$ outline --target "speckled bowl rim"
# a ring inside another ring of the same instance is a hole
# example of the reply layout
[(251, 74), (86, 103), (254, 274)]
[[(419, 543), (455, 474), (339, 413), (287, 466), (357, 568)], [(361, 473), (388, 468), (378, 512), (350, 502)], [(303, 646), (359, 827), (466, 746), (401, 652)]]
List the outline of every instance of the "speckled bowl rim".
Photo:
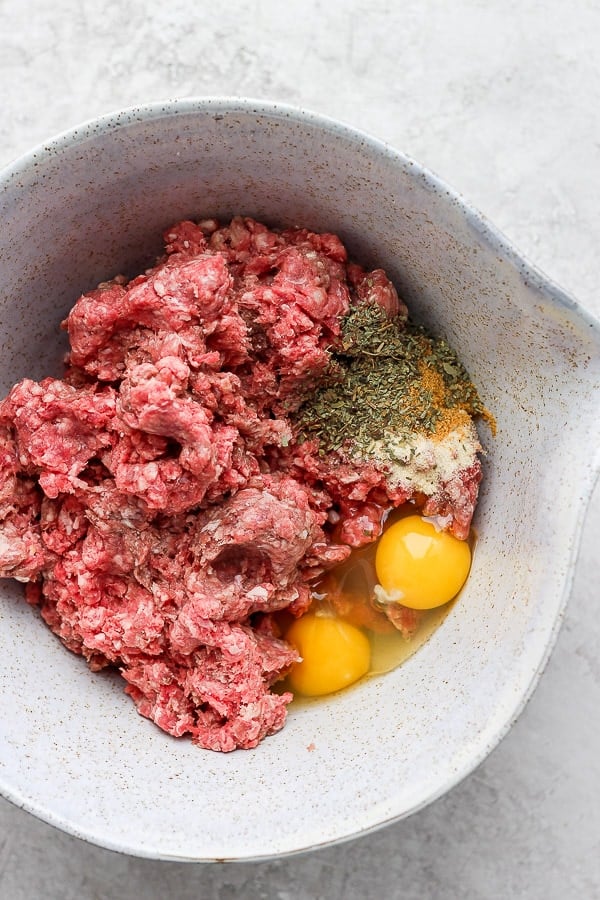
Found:
[[(347, 139), (371, 150), (374, 155), (411, 168), (426, 186), (445, 195), (450, 203), (458, 207), (468, 224), (478, 236), (513, 265), (527, 283), (543, 293), (548, 300), (573, 312), (587, 325), (600, 333), (600, 322), (518, 250), (510, 240), (460, 194), (430, 170), (405, 153), (359, 129), (323, 114), (301, 107), (275, 101), (234, 96), (200, 96), (158, 101), (129, 107), (91, 118), (44, 141), (6, 165), (0, 172), (0, 187), (27, 172), (43, 158), (64, 148), (76, 146), (92, 137), (137, 123), (203, 112), (254, 113), (315, 126), (335, 138)], [(167, 861), (194, 862), (257, 862), (290, 857), (333, 846), (370, 834), (412, 815), (425, 808), (458, 785), (482, 763), (508, 733), (527, 705), (546, 667), (558, 637), (571, 591), (583, 528), (590, 499), (600, 473), (600, 447), (598, 447), (580, 483), (580, 503), (559, 606), (544, 650), (526, 688), (517, 699), (512, 713), (488, 740), (483, 742), (462, 768), (451, 773), (445, 783), (420, 802), (399, 814), (385, 819), (376, 824), (330, 839), (280, 853), (220, 858), (193, 858), (136, 849), (123, 843), (96, 839), (94, 834), (73, 826), (71, 822), (0, 784), (0, 793), (13, 804), (71, 835), (107, 849), (125, 854)]]

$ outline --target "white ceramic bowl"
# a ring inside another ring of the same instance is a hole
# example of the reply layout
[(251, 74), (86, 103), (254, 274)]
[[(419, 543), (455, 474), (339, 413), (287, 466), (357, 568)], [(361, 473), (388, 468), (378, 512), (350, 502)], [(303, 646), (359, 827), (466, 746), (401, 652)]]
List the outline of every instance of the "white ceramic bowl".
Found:
[(478, 540), (471, 578), (458, 604), (426, 645), (400, 669), (325, 701), (292, 709), (286, 728), (254, 749), (221, 756), (167, 736), (136, 713), (117, 678), (90, 674), (82, 660), (66, 651), (24, 603), (17, 583), (3, 583), (0, 611), (0, 786), (5, 796), (49, 822), (103, 846), (149, 857), (197, 860), (262, 858), (311, 848), (361, 834), (413, 812), (451, 788), (484, 758), (509, 728), (534, 687), (554, 641), (568, 592), (584, 511), (597, 468), (600, 439), (600, 329), (576, 304), (518, 255), (489, 224), (429, 172), (386, 145), (329, 120), (278, 105), (219, 99), (171, 102), (128, 111), (86, 124), (33, 151), (1, 174), (1, 260), (2, 393), (18, 378), (59, 373), (63, 343), (57, 326), (80, 292), (122, 270), (133, 272), (159, 252), (162, 229), (182, 217), (248, 215), (280, 225), (300, 224), (339, 233), (357, 259), (386, 268), (418, 318), (455, 345), (499, 423), (497, 438), (482, 433), (486, 445), (485, 480), (476, 518)]

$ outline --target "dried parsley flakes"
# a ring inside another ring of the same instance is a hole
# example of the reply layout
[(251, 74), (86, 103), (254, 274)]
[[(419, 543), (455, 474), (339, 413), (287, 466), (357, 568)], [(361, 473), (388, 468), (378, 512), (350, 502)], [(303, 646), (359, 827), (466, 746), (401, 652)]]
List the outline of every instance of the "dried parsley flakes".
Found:
[(375, 304), (362, 304), (353, 307), (342, 321), (339, 346), (334, 349), (328, 373), (313, 393), (302, 405), (294, 417), (301, 439), (319, 438), (321, 452), (340, 450), (345, 444), (353, 450), (364, 451), (387, 432), (405, 440), (415, 434), (443, 436), (460, 421), (476, 415), (485, 415), (485, 411), (466, 370), (446, 341), (433, 338), (422, 327), (406, 323), (402, 318), (388, 319), (385, 311)]

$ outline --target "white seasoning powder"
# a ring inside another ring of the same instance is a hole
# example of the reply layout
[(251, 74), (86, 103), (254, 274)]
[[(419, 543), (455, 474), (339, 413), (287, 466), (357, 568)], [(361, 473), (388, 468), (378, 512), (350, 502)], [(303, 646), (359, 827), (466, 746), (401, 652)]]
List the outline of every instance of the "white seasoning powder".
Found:
[(468, 468), (476, 462), (477, 454), (481, 447), (475, 427), (472, 423), (464, 423), (440, 438), (415, 434), (410, 439), (403, 439), (390, 432), (386, 432), (380, 440), (371, 442), (367, 449), (356, 458), (374, 463), (388, 474), (390, 484), (404, 486), (427, 495), (435, 493), (442, 483), (449, 481), (454, 475)]

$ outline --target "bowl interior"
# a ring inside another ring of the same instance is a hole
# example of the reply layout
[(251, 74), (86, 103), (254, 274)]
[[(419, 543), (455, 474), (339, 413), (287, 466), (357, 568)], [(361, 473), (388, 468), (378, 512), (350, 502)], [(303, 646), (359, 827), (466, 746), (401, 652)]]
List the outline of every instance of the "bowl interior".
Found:
[(102, 845), (142, 855), (184, 859), (259, 858), (316, 846), (357, 834), (417, 809), (453, 785), (493, 748), (523, 705), (550, 650), (567, 593), (584, 509), (596, 469), (599, 442), (600, 340), (598, 326), (532, 268), (456, 196), (416, 164), (373, 140), (315, 116), (272, 105), (216, 101), (180, 102), (127, 112), (77, 129), (33, 153), (5, 172), (1, 183), (0, 310), (3, 350), (0, 378), (2, 394), (19, 378), (59, 374), (66, 343), (58, 325), (79, 294), (121, 271), (132, 275), (160, 252), (162, 231), (178, 219), (246, 214), (279, 226), (298, 224), (339, 234), (357, 260), (387, 269), (417, 318), (453, 343), (499, 423), (495, 439), (484, 426), (485, 480), (476, 517), (477, 543), (472, 574), (459, 602), (425, 646), (398, 670), (324, 701), (292, 708), (286, 728), (254, 750), (219, 756), (166, 736), (137, 714), (115, 675), (91, 676), (82, 660), (66, 652), (24, 602), (18, 584), (1, 585), (0, 785), (5, 795), (49, 821)]

